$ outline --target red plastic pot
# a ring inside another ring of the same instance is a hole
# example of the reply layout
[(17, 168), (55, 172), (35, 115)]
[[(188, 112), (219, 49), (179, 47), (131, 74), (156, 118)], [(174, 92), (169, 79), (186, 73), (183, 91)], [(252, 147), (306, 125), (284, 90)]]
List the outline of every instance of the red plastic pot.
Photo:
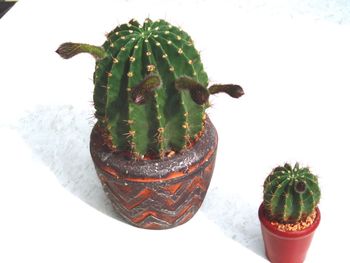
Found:
[(261, 228), (264, 242), (265, 246), (265, 252), (268, 259), (273, 263), (302, 263), (304, 260), (313, 237), (313, 235), (320, 222), (321, 216), (320, 212), (318, 208), (316, 208), (316, 218), (313, 224), (309, 227), (301, 231), (289, 232), (283, 232), (277, 229), (277, 227), (272, 225), (269, 219), (265, 216), (263, 204), (261, 204), (259, 210), (259, 217), (261, 224)]

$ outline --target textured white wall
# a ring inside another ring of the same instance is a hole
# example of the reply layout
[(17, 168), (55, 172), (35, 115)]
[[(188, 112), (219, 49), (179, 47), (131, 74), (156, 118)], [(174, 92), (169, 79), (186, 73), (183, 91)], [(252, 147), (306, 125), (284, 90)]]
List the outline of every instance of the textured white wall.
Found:
[[(330, 241), (350, 234), (348, 229), (334, 230), (342, 216), (347, 216), (349, 174), (348, 170), (350, 142), (349, 111), (350, 12), (350, 2), (318, 0), (273, 1), (159, 1), (56, 1), (20, 0), (0, 22), (0, 157), (2, 168), (0, 179), (0, 202), (3, 213), (0, 222), (0, 243), (5, 252), (0, 254), (0, 262), (30, 262), (46, 262), (51, 255), (64, 262), (102, 258), (109, 261), (117, 252), (124, 261), (131, 252), (141, 259), (143, 255), (162, 250), (159, 257), (152, 256), (153, 261), (162, 262), (167, 250), (176, 251), (172, 259), (175, 263), (178, 249), (183, 249), (189, 260), (218, 259), (222, 262), (264, 262), (263, 247), (256, 210), (261, 202), (263, 181), (273, 167), (287, 161), (308, 165), (319, 176), (323, 195), (320, 206), (323, 217), (306, 262), (343, 262), (347, 256), (345, 245), (330, 246)], [(89, 134), (93, 124), (91, 103), (93, 86), (92, 79), (94, 61), (86, 54), (65, 62), (54, 53), (59, 44), (66, 41), (77, 41), (101, 44), (104, 40), (104, 33), (134, 17), (141, 21), (148, 16), (152, 18), (164, 18), (181, 27), (193, 36), (211, 81), (222, 83), (234, 82), (244, 87), (246, 95), (238, 100), (232, 100), (224, 95), (214, 96), (209, 114), (219, 132), (219, 149), (216, 168), (208, 194), (201, 210), (191, 222), (174, 230), (157, 232), (134, 229), (108, 217), (113, 215), (110, 204), (104, 195), (95, 174), (88, 150)], [(141, 248), (140, 254), (130, 247), (132, 243)]]

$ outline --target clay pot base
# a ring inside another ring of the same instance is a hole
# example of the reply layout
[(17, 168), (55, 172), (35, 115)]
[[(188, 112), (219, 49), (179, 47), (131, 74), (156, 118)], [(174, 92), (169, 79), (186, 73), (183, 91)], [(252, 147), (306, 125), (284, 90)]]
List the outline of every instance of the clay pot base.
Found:
[(309, 227), (313, 224), (315, 220), (317, 215), (316, 210), (315, 210), (304, 220), (298, 221), (297, 223), (293, 224), (285, 224), (274, 221), (272, 221), (270, 222), (272, 226), (277, 227), (275, 228), (282, 232), (294, 232), (303, 230)]
[(152, 229), (165, 229), (175, 227), (184, 223), (191, 219), (201, 206), (207, 192), (214, 169), (218, 138), (216, 130), (208, 117), (205, 122), (205, 128), (203, 134), (195, 144), (189, 149), (184, 150), (172, 156), (161, 159), (154, 159), (148, 160), (144, 159), (138, 160), (125, 156), (125, 152), (111, 151), (105, 141), (104, 135), (96, 124), (91, 134), (90, 151), (98, 176), (101, 181), (104, 190), (111, 201), (119, 217), (127, 223), (141, 228)]

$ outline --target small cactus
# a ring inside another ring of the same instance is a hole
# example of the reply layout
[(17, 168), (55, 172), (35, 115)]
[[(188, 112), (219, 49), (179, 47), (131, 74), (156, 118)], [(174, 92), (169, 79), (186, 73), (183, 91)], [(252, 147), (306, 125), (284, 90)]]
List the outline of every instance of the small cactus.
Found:
[(301, 220), (303, 220), (309, 216), (314, 211), (320, 200), (320, 191), (318, 183), (318, 178), (310, 172), (309, 168), (300, 168), (298, 163), (296, 163), (293, 169), (288, 163), (283, 166), (276, 167), (266, 179), (264, 183), (264, 198), (263, 203), (266, 215), (272, 221), (276, 221), (280, 223), (289, 223), (294, 224)]
[(208, 78), (201, 61), (199, 53), (195, 48), (189, 35), (179, 28), (174, 26), (163, 20), (152, 21), (147, 18), (142, 26), (135, 19), (126, 24), (122, 24), (106, 35), (107, 40), (101, 47), (86, 44), (74, 43), (63, 43), (56, 52), (64, 58), (70, 58), (77, 54), (85, 52), (93, 55), (96, 60), (95, 70), (93, 79), (95, 86), (93, 97), (96, 117), (99, 125), (107, 131), (110, 144), (114, 150), (129, 151), (136, 158), (152, 157), (161, 158), (165, 156), (170, 152), (177, 152), (190, 146), (200, 136), (203, 131), (205, 116), (205, 109), (209, 106), (208, 95), (223, 91), (232, 97), (237, 98), (244, 94), (242, 88), (237, 85), (214, 85), (208, 88)]

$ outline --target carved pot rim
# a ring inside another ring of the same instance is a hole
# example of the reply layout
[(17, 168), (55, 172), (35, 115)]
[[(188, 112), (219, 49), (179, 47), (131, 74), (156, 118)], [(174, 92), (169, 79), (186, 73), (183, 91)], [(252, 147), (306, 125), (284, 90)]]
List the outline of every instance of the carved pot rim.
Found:
[(114, 152), (105, 144), (96, 124), (92, 130), (90, 142), (90, 153), (95, 164), (109, 175), (111, 180), (121, 180), (131, 182), (154, 182), (171, 180), (183, 177), (194, 172), (195, 170), (199, 169), (208, 162), (215, 158), (218, 142), (218, 137), (216, 129), (208, 117), (205, 120), (204, 130), (202, 135), (191, 148), (184, 150), (171, 157), (165, 157), (162, 159), (138, 160), (125, 157), (125, 155), (118, 151)]

